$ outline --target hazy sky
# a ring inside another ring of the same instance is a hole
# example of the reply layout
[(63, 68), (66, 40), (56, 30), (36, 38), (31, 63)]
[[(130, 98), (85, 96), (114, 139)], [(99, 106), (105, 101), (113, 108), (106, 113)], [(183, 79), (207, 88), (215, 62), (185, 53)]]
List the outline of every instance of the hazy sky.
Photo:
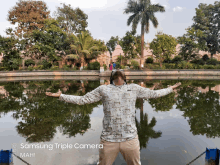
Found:
[[(106, 42), (110, 39), (111, 36), (119, 36), (120, 38), (124, 36), (126, 32), (132, 30), (132, 24), (129, 26), (127, 26), (127, 20), (131, 14), (123, 14), (124, 10), (127, 6), (128, 0), (44, 0), (46, 3), (51, 13), (50, 15), (52, 16), (57, 7), (61, 7), (61, 3), (70, 4), (74, 8), (78, 7), (85, 12), (88, 16), (88, 28), (91, 32), (92, 36), (96, 39), (100, 39)], [(152, 4), (158, 3), (166, 7), (165, 8), (166, 12), (162, 13), (156, 13), (156, 17), (158, 18), (159, 28), (155, 29), (151, 23), (150, 26), (150, 31), (147, 35), (145, 32), (145, 42), (151, 42), (155, 36), (156, 30), (161, 30), (165, 33), (171, 35), (175, 37), (183, 35), (185, 33), (185, 29), (193, 23), (192, 19), (195, 14), (195, 8), (197, 8), (200, 3), (214, 4), (215, 0), (151, 0)], [(6, 36), (5, 32), (6, 28), (16, 26), (10, 24), (7, 20), (8, 11), (15, 5), (18, 0), (6, 0), (0, 7), (1, 14), (0, 17), (0, 35)], [(137, 34), (141, 34), (141, 27), (139, 22), (137, 29)]]

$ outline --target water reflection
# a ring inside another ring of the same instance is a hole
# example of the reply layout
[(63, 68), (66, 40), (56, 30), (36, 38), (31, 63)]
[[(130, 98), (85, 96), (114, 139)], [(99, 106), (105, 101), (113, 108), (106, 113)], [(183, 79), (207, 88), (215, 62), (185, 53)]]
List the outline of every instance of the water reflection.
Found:
[[(62, 80), (60, 81), (29, 81), (0, 83), (0, 116), (2, 117), (8, 113), (13, 111), (13, 119), (20, 120), (16, 126), (16, 130), (18, 134), (25, 138), (27, 142), (31, 143), (38, 142), (48, 142), (52, 140), (56, 134), (58, 128), (64, 137), (64, 135), (70, 138), (79, 135), (84, 135), (91, 127), (91, 115), (96, 107), (102, 105), (101, 101), (93, 104), (79, 105), (62, 102), (56, 98), (44, 96), (46, 91), (56, 92), (61, 88), (62, 93), (81, 96), (100, 86), (100, 81), (92, 81), (86, 80), (82, 81), (72, 80)], [(175, 108), (183, 112), (183, 117), (188, 118), (188, 123), (190, 127), (190, 131), (194, 135), (204, 135), (208, 138), (220, 138), (220, 119), (219, 121), (220, 111), (219, 97), (220, 87), (220, 81), (183, 80), (181, 86), (168, 95), (158, 98), (145, 100), (141, 99), (137, 99), (136, 104), (136, 112), (139, 111), (140, 115), (135, 119), (139, 137), (141, 149), (146, 148), (150, 139), (157, 139), (162, 137), (162, 132), (155, 130), (157, 122), (156, 118), (149, 119), (147, 113), (144, 113), (144, 103), (147, 102), (154, 111), (167, 113), (173, 109), (176, 104)], [(155, 90), (165, 88), (178, 82), (174, 80), (148, 80), (144, 81), (132, 80), (128, 80), (127, 83), (135, 83), (145, 87), (150, 88), (156, 84), (159, 84), (153, 89)], [(109, 80), (104, 80), (103, 84), (107, 85), (110, 83)]]

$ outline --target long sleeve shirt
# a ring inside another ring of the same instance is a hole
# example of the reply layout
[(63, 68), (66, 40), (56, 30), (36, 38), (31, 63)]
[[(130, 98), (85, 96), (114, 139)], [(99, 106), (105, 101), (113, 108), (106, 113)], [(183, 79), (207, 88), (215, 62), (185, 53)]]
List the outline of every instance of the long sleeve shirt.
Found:
[(137, 134), (137, 130), (135, 120), (135, 104), (137, 98), (147, 99), (152, 98), (157, 98), (166, 95), (174, 91), (171, 87), (158, 90), (152, 90), (148, 88), (142, 87), (139, 85), (133, 83), (131, 84), (124, 84), (119, 86), (112, 84), (106, 85), (102, 85), (82, 96), (78, 96), (61, 94), (59, 100), (80, 105), (93, 103), (101, 100), (103, 104), (103, 108), (104, 116), (102, 123), (103, 129), (100, 138), (107, 141), (112, 142), (121, 142), (133, 139)]

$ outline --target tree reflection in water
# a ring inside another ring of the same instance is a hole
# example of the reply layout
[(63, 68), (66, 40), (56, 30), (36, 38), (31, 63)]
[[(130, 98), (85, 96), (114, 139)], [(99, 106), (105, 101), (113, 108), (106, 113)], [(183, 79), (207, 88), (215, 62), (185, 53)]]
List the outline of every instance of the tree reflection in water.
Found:
[(78, 95), (83, 95), (88, 92), (99, 86), (99, 82), (88, 82), (83, 85), (84, 90), (79, 90), (82, 86), (80, 81), (36, 81), (32, 82), (24, 82), (26, 83), (13, 82), (5, 83), (4, 87), (9, 93), (8, 98), (1, 94), (1, 100), (0, 104), (1, 108), (1, 112), (5, 113), (12, 112), (15, 119), (23, 119), (17, 124), (16, 128), (18, 132), (21, 136), (26, 137), (26, 142), (44, 142), (52, 140), (52, 139), (57, 131), (56, 128), (58, 127), (62, 131), (63, 135), (68, 135), (69, 137), (76, 136), (79, 132), (82, 136), (86, 130), (90, 128), (90, 115), (94, 107), (101, 105), (101, 102), (93, 103), (94, 104), (80, 105), (72, 104), (59, 101), (57, 98), (47, 97), (45, 95), (46, 90), (49, 90), (53, 92), (57, 92), (61, 87), (69, 89), (67, 94)]
[[(65, 94), (76, 95), (81, 96), (94, 89), (100, 85), (100, 81), (67, 81), (61, 80), (63, 81), (42, 81), (10, 82), (0, 82), (0, 116), (1, 116), (13, 111), (13, 119), (22, 119), (16, 127), (18, 134), (26, 138), (26, 142), (44, 142), (52, 140), (58, 129), (65, 135), (69, 137), (74, 137), (78, 134), (82, 135), (91, 127), (90, 122), (90, 115), (95, 107), (102, 104), (102, 101), (93, 104), (79, 105), (62, 102), (56, 98), (44, 96), (46, 91), (57, 92), (59, 88)], [(205, 135), (209, 138), (220, 137), (220, 122), (219, 118), (220, 114), (219, 93), (220, 88), (219, 87), (220, 81), (185, 80), (180, 82), (183, 84), (171, 94), (155, 99), (148, 99), (148, 102), (155, 111), (170, 111), (176, 103), (176, 108), (184, 112), (183, 117), (188, 117), (188, 121), (193, 135)], [(156, 138), (161, 137), (162, 133), (154, 131), (153, 128), (156, 124), (156, 120), (154, 116), (148, 125), (148, 115), (143, 113), (143, 99), (137, 99), (136, 104), (136, 108), (140, 110), (140, 121), (139, 123), (136, 117), (136, 122), (141, 148), (145, 148), (150, 138)], [(169, 85), (175, 84), (178, 80), (161, 80), (158, 87), (154, 90), (165, 88)], [(141, 84), (150, 89), (159, 80), (149, 80)], [(140, 81), (134, 80), (128, 80), (128, 83), (140, 83)], [(105, 85), (109, 85), (109, 81), (105, 81)]]

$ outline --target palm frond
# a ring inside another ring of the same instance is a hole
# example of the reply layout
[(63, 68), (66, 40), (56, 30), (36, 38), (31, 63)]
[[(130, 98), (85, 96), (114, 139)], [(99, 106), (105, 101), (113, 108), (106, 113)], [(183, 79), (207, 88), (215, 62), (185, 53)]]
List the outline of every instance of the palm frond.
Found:
[(149, 33), (149, 17), (147, 21), (146, 20), (145, 28), (145, 32), (148, 33)]
[(132, 26), (132, 30), (135, 31), (137, 28), (137, 26), (141, 18), (139, 14), (137, 14), (133, 20), (132, 24), (133, 22)]
[(65, 56), (67, 57), (65, 58), (70, 59), (74, 59), (78, 60), (79, 58), (80, 57), (76, 54), (70, 54)]
[(87, 50), (82, 50), (81, 52), (85, 54), (89, 54), (91, 52)]
[(153, 12), (159, 12), (157, 11), (161, 12), (165, 12), (165, 10), (164, 6), (163, 6), (159, 4), (154, 4), (156, 5), (152, 5), (152, 8)]
[(137, 2), (133, 0), (129, 0), (127, 6), (128, 7), (124, 9), (124, 14), (132, 13), (136, 13), (137, 3)]
[(159, 24), (157, 19), (154, 15), (150, 15), (150, 17), (149, 17), (152, 22), (154, 27), (157, 28), (158, 24)]
[(132, 15), (128, 18), (127, 23), (128, 27), (132, 21), (133, 21), (137, 14), (138, 13), (136, 13)]

